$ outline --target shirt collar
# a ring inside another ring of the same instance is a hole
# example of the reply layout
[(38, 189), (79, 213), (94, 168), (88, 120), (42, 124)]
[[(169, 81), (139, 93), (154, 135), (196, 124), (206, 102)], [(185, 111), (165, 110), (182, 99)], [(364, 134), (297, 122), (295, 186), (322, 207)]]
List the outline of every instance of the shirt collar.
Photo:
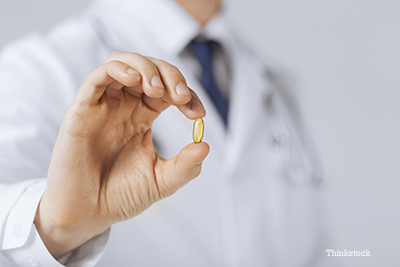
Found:
[[(135, 44), (135, 38), (131, 31), (132, 27), (142, 27), (146, 37), (153, 42), (159, 44), (159, 49), (163, 51), (165, 55), (178, 56), (190, 42), (192, 40), (198, 36), (223, 42), (224, 34), (226, 34), (224, 19), (224, 11), (218, 14), (202, 28), (178, 3), (173, 0), (99, 0), (93, 2), (92, 7), (106, 17), (108, 16), (113, 17), (118, 16), (118, 21), (115, 28), (118, 28), (118, 34), (125, 35), (124, 39), (131, 43), (127, 46)], [(132, 36), (131, 38), (127, 38), (127, 36)]]

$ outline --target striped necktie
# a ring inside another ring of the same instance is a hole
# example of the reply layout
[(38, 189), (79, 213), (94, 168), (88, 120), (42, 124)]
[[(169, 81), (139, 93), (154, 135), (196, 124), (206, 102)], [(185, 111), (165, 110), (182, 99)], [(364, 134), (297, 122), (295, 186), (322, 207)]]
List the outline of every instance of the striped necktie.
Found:
[(212, 56), (211, 49), (211, 41), (205, 41), (193, 40), (191, 43), (191, 47), (195, 55), (201, 66), (202, 72), (202, 83), (205, 89), (215, 105), (221, 116), (226, 126), (227, 126), (228, 108), (228, 104), (221, 92), (217, 84), (214, 76)]

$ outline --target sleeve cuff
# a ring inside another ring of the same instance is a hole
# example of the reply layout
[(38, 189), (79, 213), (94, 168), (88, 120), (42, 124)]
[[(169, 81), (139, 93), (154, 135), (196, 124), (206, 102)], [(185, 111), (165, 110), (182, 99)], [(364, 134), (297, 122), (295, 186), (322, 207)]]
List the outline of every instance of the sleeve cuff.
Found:
[(9, 250), (7, 254), (13, 262), (22, 267), (42, 266), (51, 267), (60, 267), (64, 266), (52, 257), (45, 246), (40, 237), (36, 229), (35, 225), (32, 225), (30, 233), (27, 242), (21, 247)]
[(3, 244), (3, 249), (10, 259), (18, 265), (23, 267), (28, 266), (34, 266), (57, 267), (61, 266), (76, 267), (82, 267), (93, 266), (99, 261), (105, 250), (108, 239), (110, 233), (109, 229), (91, 239), (63, 257), (58, 261), (52, 257), (43, 242), (33, 223), (37, 208), (40, 200), (46, 188), (46, 181), (43, 179), (29, 185), (27, 189), (21, 195), (11, 210), (7, 219), (6, 228)]
[(29, 237), (26, 243), (22, 247), (10, 250), (7, 253), (10, 259), (19, 266), (24, 267), (30, 267), (34, 266), (39, 267), (61, 267), (65, 266), (72, 267), (83, 267), (94, 266), (99, 261), (105, 250), (110, 231), (110, 228), (101, 234), (94, 237), (73, 251), (64, 256), (60, 262), (53, 258), (51, 254), (48, 251), (41, 239), (34, 224), (32, 226)]

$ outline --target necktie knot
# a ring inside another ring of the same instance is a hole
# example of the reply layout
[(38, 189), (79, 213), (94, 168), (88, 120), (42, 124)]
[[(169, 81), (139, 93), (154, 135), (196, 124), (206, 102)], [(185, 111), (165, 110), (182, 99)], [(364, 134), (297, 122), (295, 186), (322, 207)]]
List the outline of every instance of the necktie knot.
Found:
[(193, 40), (191, 43), (191, 47), (196, 58), (199, 62), (202, 70), (202, 83), (206, 91), (212, 100), (223, 120), (226, 126), (227, 125), (228, 105), (219, 88), (214, 75), (213, 63), (212, 54), (212, 41)]

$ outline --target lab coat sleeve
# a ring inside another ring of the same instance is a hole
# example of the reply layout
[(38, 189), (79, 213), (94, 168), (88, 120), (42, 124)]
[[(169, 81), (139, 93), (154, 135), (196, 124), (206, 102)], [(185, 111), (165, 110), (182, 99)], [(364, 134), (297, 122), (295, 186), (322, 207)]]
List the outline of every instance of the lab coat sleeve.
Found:
[[(82, 80), (77, 79), (72, 67), (68, 64), (65, 54), (60, 53), (56, 37), (48, 38), (35, 34), (27, 37), (6, 47), (0, 54), (0, 266), (63, 266), (52, 257), (44, 245), (33, 223), (38, 204), (42, 195), (46, 188), (46, 180), (38, 177), (46, 177), (52, 151), (63, 116), (71, 103)], [(69, 254), (62, 262), (69, 266), (93, 266), (100, 258), (105, 249), (109, 234), (109, 230), (93, 238)]]
[(0, 266), (40, 266), (53, 267), (64, 266), (60, 262), (64, 263), (68, 266), (76, 267), (81, 266), (94, 266), (101, 257), (105, 249), (109, 234), (109, 230), (93, 238), (67, 255), (63, 260), (58, 261), (54, 259), (45, 246), (40, 237), (33, 223), (38, 204), (42, 195), (46, 188), (46, 179), (33, 179), (22, 182), (8, 185), (1, 184), (0, 189), (0, 201), (2, 209), (0, 215), (0, 225), (2, 230), (0, 233), (1, 242), (0, 259)]

